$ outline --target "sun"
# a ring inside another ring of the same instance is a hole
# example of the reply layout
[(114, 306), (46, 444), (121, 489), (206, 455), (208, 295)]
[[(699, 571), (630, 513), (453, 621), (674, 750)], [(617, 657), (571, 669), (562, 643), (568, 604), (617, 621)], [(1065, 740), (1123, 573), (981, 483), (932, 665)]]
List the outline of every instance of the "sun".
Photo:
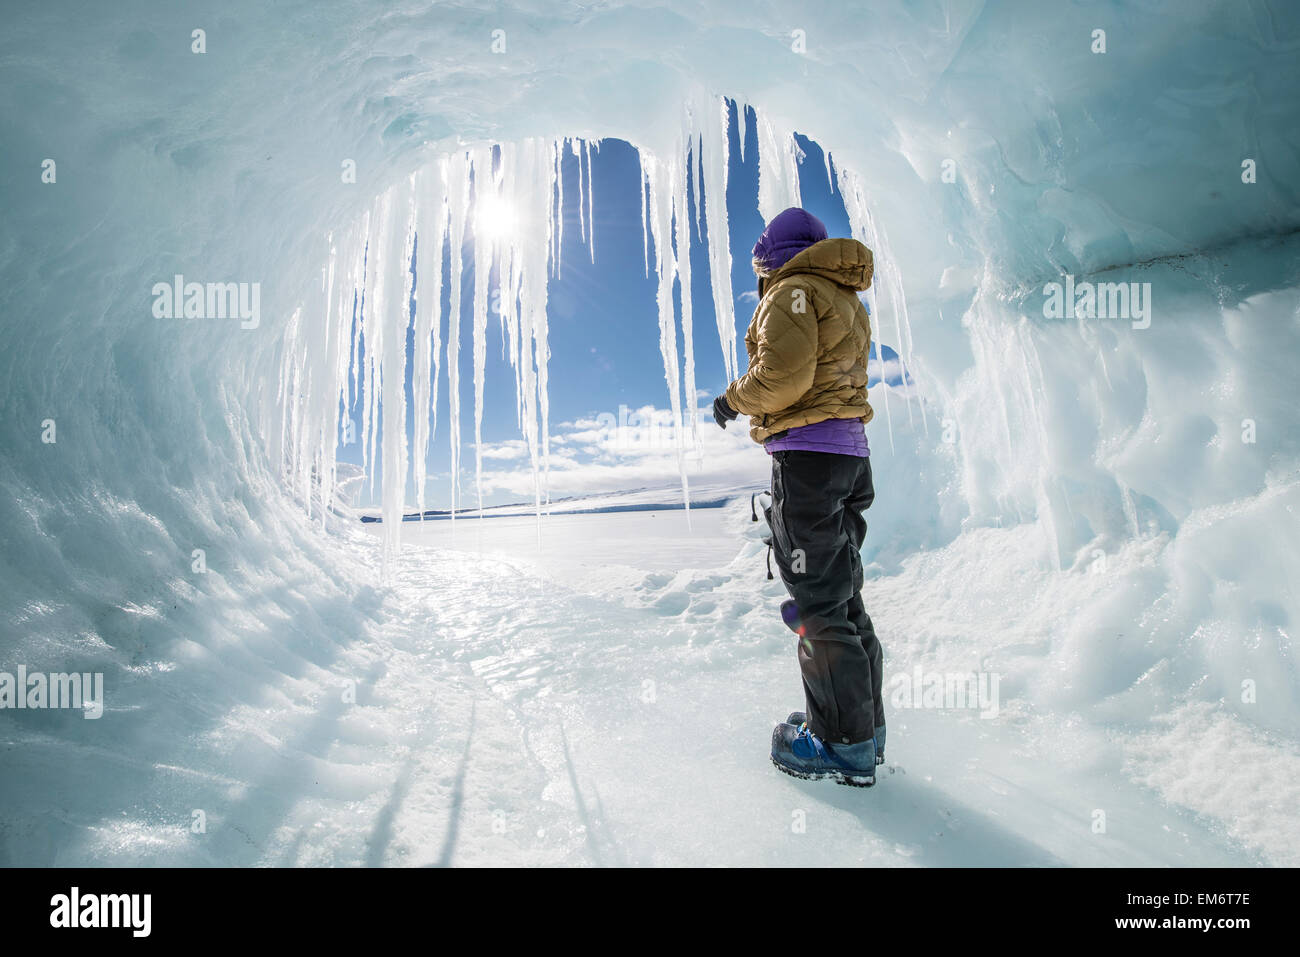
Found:
[(475, 234), (487, 238), (498, 238), (512, 234), (515, 230), (516, 220), (514, 209), (508, 202), (498, 195), (490, 192), (476, 200), (475, 221)]

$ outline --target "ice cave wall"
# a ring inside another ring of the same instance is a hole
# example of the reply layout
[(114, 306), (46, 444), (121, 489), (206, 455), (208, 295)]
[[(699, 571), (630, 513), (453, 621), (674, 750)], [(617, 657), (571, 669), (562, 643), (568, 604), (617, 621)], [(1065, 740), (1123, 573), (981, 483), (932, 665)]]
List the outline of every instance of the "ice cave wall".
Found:
[[(0, 43), (3, 314), (3, 601), (12, 639), (33, 654), (79, 654), (89, 638), (105, 657), (147, 662), (181, 629), (201, 646), (237, 641), (251, 620), (307, 630), (292, 617), (347, 606), (340, 627), (361, 626), (360, 580), (307, 521), (279, 471), (285, 329), (319, 284), (330, 236), (361, 222), (378, 196), (445, 154), (533, 137), (622, 137), (655, 156), (670, 155), (688, 99), (724, 95), (751, 105), (776, 128), (810, 135), (859, 178), (873, 217), (887, 231), (910, 311), (915, 369), (929, 396), (929, 427), (898, 429), (892, 453), (878, 452), (881, 487), (904, 490), (872, 527), (898, 553), (947, 541), (964, 526), (1041, 521), (1047, 560), (1068, 570), (1141, 534), (1168, 536), (1165, 573), (1187, 607), (1179, 622), (1224, 620), (1294, 627), (1300, 604), (1275, 584), (1298, 570), (1282, 529), (1295, 518), (1297, 437), (1292, 406), (1296, 321), (1298, 15), (1288, 3), (880, 3), (799, 8), (784, 4), (459, 4), (356, 3), (44, 4), (11, 14)], [(174, 276), (262, 283), (260, 326), (159, 321), (150, 312), (152, 284)], [(1040, 288), (1063, 275), (1153, 283), (1151, 326), (1045, 319)], [(198, 580), (190, 572), (192, 548), (204, 547), (218, 575)], [(356, 161), (357, 183), (341, 183), (342, 161)], [(57, 422), (57, 444), (40, 442), (44, 421)], [(1241, 535), (1257, 536), (1252, 548), (1224, 554)], [(1258, 425), (1252, 446), (1239, 441), (1245, 419)], [(57, 182), (41, 182), (45, 159), (57, 162)], [(1244, 160), (1256, 162), (1256, 182), (1242, 182)]]

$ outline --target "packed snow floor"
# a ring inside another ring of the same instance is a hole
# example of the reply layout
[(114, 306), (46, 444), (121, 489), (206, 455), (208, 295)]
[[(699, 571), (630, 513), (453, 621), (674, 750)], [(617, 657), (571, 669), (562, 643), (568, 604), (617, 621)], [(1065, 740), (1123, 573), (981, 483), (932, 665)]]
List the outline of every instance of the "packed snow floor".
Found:
[[(992, 668), (1002, 673), (1000, 712), (889, 707), (888, 762), (869, 791), (798, 781), (775, 772), (767, 760), (770, 726), (802, 701), (792, 639), (775, 614), (782, 588), (765, 579), (760, 525), (751, 524), (747, 499), (694, 513), (690, 532), (680, 511), (565, 516), (543, 522), (540, 552), (537, 520), (457, 521), (405, 526), (403, 557), (388, 588), (377, 593), (373, 639), (321, 657), (326, 644), (275, 660), (282, 686), (171, 741), (174, 762), (141, 745), (139, 755), (88, 748), (15, 747), (10, 771), (42, 775), (31, 763), (61, 761), (86, 773), (85, 789), (65, 773), (67, 791), (27, 809), (38, 827), (52, 815), (78, 835), (60, 843), (51, 863), (230, 865), (1100, 865), (1107, 866), (1296, 864), (1300, 838), (1295, 819), (1300, 760), (1285, 744), (1239, 741), (1241, 767), (1231, 727), (1197, 705), (1172, 708), (1154, 731), (1039, 710), (1025, 700), (1036, 685), (1063, 681), (1068, 654), (1052, 654), (1054, 622), (1087, 599), (1096, 579), (1046, 571), (1034, 527), (970, 532), (944, 550), (918, 555), (897, 575), (870, 580), (865, 591), (891, 670)], [(365, 560), (379, 563), (379, 536), (358, 536)], [(203, 834), (190, 828), (191, 808), (204, 810)], [(354, 680), (355, 704), (341, 689)]]

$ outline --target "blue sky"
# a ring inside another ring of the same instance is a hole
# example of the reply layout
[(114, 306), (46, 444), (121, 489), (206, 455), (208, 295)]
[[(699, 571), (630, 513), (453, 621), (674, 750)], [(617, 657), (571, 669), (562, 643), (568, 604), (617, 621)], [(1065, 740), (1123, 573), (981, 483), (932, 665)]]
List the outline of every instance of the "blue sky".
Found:
[[(614, 441), (597, 427), (620, 417), (620, 407), (649, 413), (668, 406), (655, 300), (656, 278), (645, 274), (638, 155), (627, 142), (606, 139), (592, 152), (595, 264), (581, 235), (578, 206), (579, 174), (577, 158), (567, 153), (563, 167), (565, 201), (561, 278), (551, 277), (548, 294), (553, 497), (675, 482), (677, 457), (667, 443)], [(485, 505), (531, 499), (531, 472), (516, 421), (514, 374), (501, 348), (499, 325), (490, 316), (483, 421)], [(741, 163), (734, 104), (732, 108), (728, 201), (738, 357), (745, 368), (743, 337), (757, 301), (750, 252), (764, 225), (757, 208), (758, 163), (756, 130), (752, 115)], [(696, 380), (703, 410), (727, 384), (708, 277), (707, 247), (693, 229), (691, 252)], [(724, 436), (710, 418), (701, 432), (710, 447), (692, 462), (693, 483), (764, 481), (767, 457), (734, 424)], [(462, 397), (461, 506), (477, 505), (474, 477), (473, 372), (470, 336), (473, 253), (466, 249), (460, 361)], [(803, 206), (824, 221), (831, 235), (849, 235), (849, 224), (839, 192), (831, 187), (820, 147), (800, 136), (806, 156), (799, 175)], [(446, 356), (439, 383), (437, 431), (431, 443), (426, 507), (447, 508), (451, 493)], [(340, 461), (360, 463), (360, 447), (355, 443), (339, 448)], [(450, 293), (443, 288), (444, 351)], [(374, 504), (368, 481), (358, 502)], [(408, 436), (413, 427), (408, 383)], [(359, 405), (351, 411), (355, 422), (361, 422)]]

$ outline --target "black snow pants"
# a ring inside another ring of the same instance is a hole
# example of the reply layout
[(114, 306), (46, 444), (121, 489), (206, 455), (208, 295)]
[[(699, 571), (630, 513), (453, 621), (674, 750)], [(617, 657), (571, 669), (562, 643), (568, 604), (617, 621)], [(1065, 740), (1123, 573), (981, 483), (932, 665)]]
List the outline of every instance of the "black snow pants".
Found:
[(773, 550), (782, 579), (797, 606), (803, 633), (797, 648), (806, 699), (806, 711), (811, 731), (830, 743), (855, 744), (874, 736), (875, 728), (885, 726), (882, 693), (882, 650), (862, 599), (863, 573), (860, 552), (867, 526), (862, 514), (875, 498), (869, 458), (802, 450), (783, 450), (772, 454), (772, 503), (766, 512), (772, 535)]

